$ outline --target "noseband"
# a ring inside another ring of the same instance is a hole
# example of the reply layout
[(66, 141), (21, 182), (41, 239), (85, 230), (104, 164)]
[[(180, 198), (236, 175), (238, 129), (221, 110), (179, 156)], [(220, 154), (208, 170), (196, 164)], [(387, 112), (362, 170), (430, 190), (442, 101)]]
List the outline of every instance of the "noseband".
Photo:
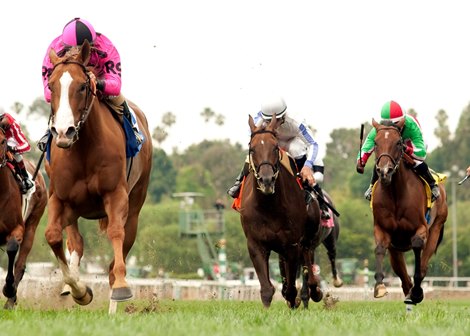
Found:
[[(61, 65), (74, 64), (79, 66), (83, 71), (87, 78), (85, 83), (86, 93), (84, 108), (80, 108), (80, 117), (76, 125), (74, 125), (75, 132), (73, 142), (76, 142), (78, 139), (78, 135), (79, 131), (85, 122), (89, 114), (95, 98), (96, 96), (96, 90), (92, 90), (91, 79), (88, 73), (86, 66), (79, 62), (72, 60), (64, 60), (54, 65), (52, 71), (53, 73), (57, 66)], [(53, 113), (51, 108), (51, 123), (54, 124), (54, 118), (55, 114)]]
[(392, 162), (394, 166), (391, 174), (394, 174), (398, 168), (401, 161), (403, 157), (404, 153), (403, 139), (402, 139), (400, 131), (395, 127), (386, 127), (388, 128), (383, 128), (379, 130), (377, 130), (377, 133), (381, 131), (385, 131), (392, 130), (396, 131), (399, 135), (400, 139), (397, 144), (398, 145), (400, 146), (400, 154), (398, 158), (396, 160), (393, 156), (388, 153), (384, 153), (380, 154), (376, 160), (375, 168), (379, 170), (379, 163), (380, 159), (384, 157), (388, 157)]
[[(6, 137), (5, 140), (1, 149), (2, 153), (3, 153), (0, 159), (0, 168), (3, 168), (6, 164), (8, 160), (7, 157), (8, 145)], [(0, 132), (5, 136), (5, 131), (1, 126), (0, 128)]]
[(265, 160), (266, 161), (262, 161), (257, 168), (253, 162), (252, 155), (254, 151), (252, 148), (251, 143), (253, 139), (256, 135), (268, 133), (272, 134), (276, 139), (276, 133), (272, 131), (264, 129), (260, 130), (256, 131), (251, 134), (251, 140), (249, 146), (249, 160), (250, 170), (253, 171), (255, 177), (259, 182), (261, 179), (259, 173), (261, 166), (266, 165), (268, 165), (272, 167), (274, 174), (274, 180), (276, 180), (278, 176), (280, 169), (280, 167), (281, 151), (279, 151), (279, 147), (277, 145), (277, 149), (279, 153), (278, 158), (275, 163), (270, 162)]

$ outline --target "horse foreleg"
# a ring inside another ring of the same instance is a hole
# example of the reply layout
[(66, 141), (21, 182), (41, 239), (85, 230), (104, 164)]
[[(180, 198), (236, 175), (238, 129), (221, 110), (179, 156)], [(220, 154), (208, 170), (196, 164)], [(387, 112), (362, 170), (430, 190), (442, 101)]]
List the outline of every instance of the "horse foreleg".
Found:
[[(15, 238), (11, 238), (7, 243), (6, 249), (8, 258), (8, 266), (7, 273), (5, 281), (5, 284), (3, 288), (3, 295), (9, 299), (5, 305), (6, 310), (12, 307), (16, 301), (16, 295), (17, 291), (14, 285), (15, 279), (13, 268), (14, 269), (15, 258), (19, 248), (18, 242)], [(8, 302), (11, 300), (12, 302)]]
[[(71, 271), (67, 262), (63, 246), (62, 228), (60, 218), (50, 209), (48, 223), (45, 233), (46, 240), (54, 253), (58, 261), (59, 267), (61, 269), (64, 283), (70, 285), (72, 296), (75, 302), (81, 305), (87, 305), (92, 301), (93, 295), (90, 288), (79, 281), (78, 274)], [(78, 255), (73, 256), (73, 252), (71, 258), (75, 258), (74, 262), (78, 264)], [(54, 202), (49, 200), (50, 208), (54, 209)]]
[(413, 277), (414, 281), (414, 284), (412, 288), (409, 297), (405, 298), (405, 303), (416, 304), (421, 302), (424, 298), (424, 294), (421, 285), (424, 275), (421, 268), (421, 254), (423, 250), (425, 242), (421, 236), (417, 235), (412, 238), (411, 243), (415, 258), (415, 273)]
[(261, 300), (265, 308), (269, 308), (271, 304), (275, 291), (275, 289), (270, 280), (269, 275), (269, 269), (268, 264), (269, 260), (270, 252), (265, 250), (264, 248), (252, 241), (248, 241), (248, 251), (252, 262), (259, 280), (260, 286), (260, 294)]
[[(69, 265), (71, 274), (75, 274), (78, 279), (79, 277), (79, 270), (80, 262), (82, 258), (84, 253), (83, 244), (83, 238), (79, 232), (78, 227), (78, 223), (76, 222), (65, 228), (67, 238), (66, 241), (66, 247), (69, 253)], [(62, 291), (60, 294), (62, 296), (66, 296), (71, 293), (72, 289), (69, 284), (64, 284)], [(72, 254), (74, 254), (74, 258), (72, 260)]]
[(385, 284), (383, 283), (384, 275), (383, 265), (386, 252), (386, 248), (380, 244), (375, 247), (376, 268), (376, 272), (374, 276), (375, 280), (374, 293), (374, 298), (379, 298), (383, 297), (388, 294)]
[(332, 272), (333, 284), (337, 288), (342, 286), (343, 285), (343, 281), (338, 274), (338, 273), (336, 265), (336, 240), (335, 238), (333, 230), (323, 242), (324, 247), (325, 246), (330, 263), (331, 271)]
[(300, 301), (297, 295), (296, 281), (299, 264), (298, 255), (296, 251), (288, 250), (283, 254), (285, 269), (285, 275), (283, 278), (283, 289), (282, 293), (289, 307), (293, 309), (297, 308), (300, 304)]
[(390, 259), (390, 263), (393, 270), (396, 275), (400, 278), (402, 290), (405, 296), (408, 296), (411, 289), (413, 285), (411, 279), (409, 275), (406, 267), (406, 263), (403, 252), (398, 251), (392, 248), (389, 249)]
[(321, 280), (319, 275), (315, 275), (313, 271), (315, 256), (314, 250), (312, 247), (306, 254), (304, 251), (304, 264), (307, 268), (308, 273), (308, 283), (310, 294), (311, 299), (315, 302), (320, 302), (323, 297), (323, 293), (321, 289)]

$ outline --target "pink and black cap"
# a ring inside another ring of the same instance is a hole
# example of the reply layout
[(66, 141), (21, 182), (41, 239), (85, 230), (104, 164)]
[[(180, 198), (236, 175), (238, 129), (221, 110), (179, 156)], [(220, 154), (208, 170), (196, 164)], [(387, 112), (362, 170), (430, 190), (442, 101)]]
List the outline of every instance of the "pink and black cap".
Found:
[(402, 118), (403, 118), (405, 114), (399, 104), (392, 100), (393, 101), (386, 102), (383, 106), (381, 110), (381, 119), (384, 120), (390, 120), (393, 122), (397, 122)]
[(83, 44), (86, 39), (90, 44), (93, 43), (96, 37), (96, 33), (92, 25), (87, 21), (83, 19), (79, 18), (75, 18), (66, 24), (63, 30), (62, 37), (63, 42), (68, 46), (79, 46)]

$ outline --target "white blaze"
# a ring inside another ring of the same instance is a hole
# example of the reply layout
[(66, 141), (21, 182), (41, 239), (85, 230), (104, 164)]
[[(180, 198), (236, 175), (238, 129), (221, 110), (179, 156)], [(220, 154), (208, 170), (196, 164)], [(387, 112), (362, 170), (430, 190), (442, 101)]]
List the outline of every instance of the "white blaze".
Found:
[(69, 97), (69, 92), (70, 86), (73, 80), (69, 72), (64, 72), (60, 78), (61, 90), (61, 94), (58, 108), (55, 115), (55, 128), (59, 134), (66, 132), (69, 127), (74, 125), (74, 120), (72, 111), (70, 106)]

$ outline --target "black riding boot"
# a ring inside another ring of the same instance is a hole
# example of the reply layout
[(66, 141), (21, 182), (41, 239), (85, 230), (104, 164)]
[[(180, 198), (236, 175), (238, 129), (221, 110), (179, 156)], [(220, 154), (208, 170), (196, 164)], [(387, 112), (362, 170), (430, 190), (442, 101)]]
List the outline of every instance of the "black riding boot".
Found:
[(22, 193), (26, 193), (27, 191), (28, 190), (32, 188), (34, 184), (33, 183), (29, 178), (28, 172), (27, 171), (24, 165), (24, 162), (18, 162), (18, 167), (20, 174), (22, 178), (22, 184), (21, 189)]
[(364, 195), (365, 198), (370, 201), (371, 200), (372, 192), (372, 188), (375, 183), (378, 179), (378, 174), (376, 169), (374, 167), (372, 177), (371, 179), (369, 188), (366, 191)]
[(319, 204), (319, 205), (321, 212), (321, 218), (322, 220), (326, 220), (330, 219), (331, 216), (330, 215), (328, 206), (327, 206), (325, 197), (321, 188), (318, 183), (312, 188), (318, 193), (316, 194), (320, 196), (317, 197)]
[(121, 105), (123, 114), (125, 118), (127, 118), (132, 126), (136, 139), (139, 144), (142, 143), (143, 139), (141, 134), (136, 127), (134, 122), (133, 122), (131, 114), (126, 100), (124, 100), (124, 101)]
[(245, 162), (243, 167), (238, 176), (237, 175), (234, 185), (226, 192), (233, 198), (237, 198), (239, 195), (241, 184), (245, 176), (247, 176), (249, 172), (249, 166), (247, 162)]
[(428, 167), (426, 163), (422, 162), (421, 164), (414, 168), (414, 169), (418, 175), (424, 179), (429, 185), (431, 189), (432, 197), (432, 202), (433, 202), (440, 197), (440, 193), (439, 188), (434, 179), (434, 178), (430, 172)]

